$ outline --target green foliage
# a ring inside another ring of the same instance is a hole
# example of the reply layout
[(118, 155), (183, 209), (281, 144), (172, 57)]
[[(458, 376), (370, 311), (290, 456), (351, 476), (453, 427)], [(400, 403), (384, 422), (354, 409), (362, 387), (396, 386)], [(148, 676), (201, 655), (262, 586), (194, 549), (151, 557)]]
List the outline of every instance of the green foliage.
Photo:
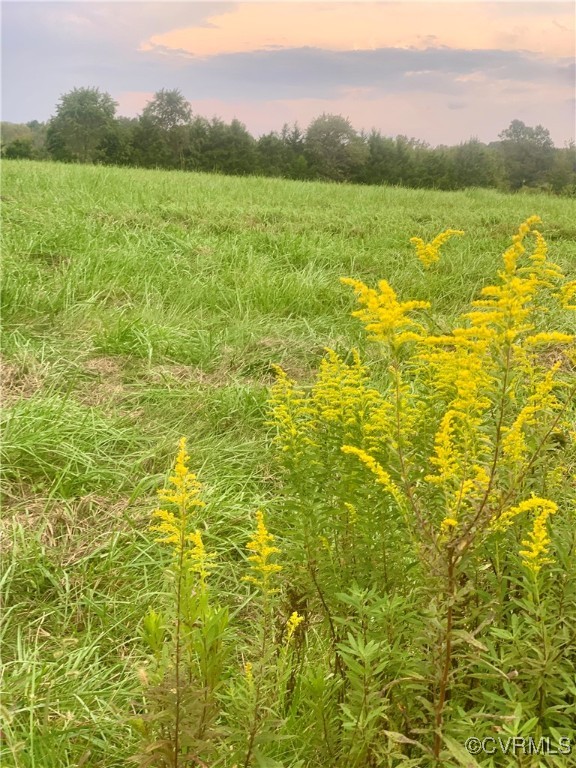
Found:
[(503, 158), (506, 176), (512, 190), (517, 190), (524, 186), (537, 186), (544, 183), (551, 172), (555, 153), (553, 144), (548, 130), (539, 124), (533, 128), (526, 126), (521, 120), (513, 120), (509, 127), (499, 135), (501, 142), (499, 148)]
[(56, 109), (56, 115), (49, 121), (47, 135), (47, 145), (51, 155), (56, 159), (65, 161), (94, 162), (99, 159), (99, 149), (113, 123), (117, 104), (108, 93), (103, 93), (97, 88), (76, 88), (61, 97)]
[(573, 195), (576, 184), (575, 147), (555, 148), (546, 129), (539, 125), (533, 128), (516, 119), (499, 135), (500, 141), (486, 145), (473, 138), (455, 147), (431, 147), (425, 142), (402, 135), (387, 138), (375, 129), (368, 135), (356, 131), (347, 119), (339, 115), (324, 114), (313, 120), (304, 132), (295, 124), (255, 139), (236, 118), (229, 124), (218, 118), (193, 117), (190, 105), (178, 89), (162, 89), (154, 94), (137, 119), (114, 118), (115, 105), (110, 96), (92, 88), (76, 88), (61, 97), (56, 116), (50, 120), (47, 130), (35, 120), (25, 126), (2, 123), (2, 155), (12, 159), (40, 159), (46, 156), (62, 161), (75, 161), (243, 175), (258, 175), (297, 179), (312, 179), (445, 190), (489, 187), (506, 190), (539, 190), (561, 195)]
[(313, 176), (323, 180), (327, 179), (336, 181), (353, 180), (357, 177), (367, 157), (367, 149), (363, 140), (358, 135), (348, 120), (338, 116), (324, 114), (317, 118), (308, 126), (305, 137), (305, 155)]

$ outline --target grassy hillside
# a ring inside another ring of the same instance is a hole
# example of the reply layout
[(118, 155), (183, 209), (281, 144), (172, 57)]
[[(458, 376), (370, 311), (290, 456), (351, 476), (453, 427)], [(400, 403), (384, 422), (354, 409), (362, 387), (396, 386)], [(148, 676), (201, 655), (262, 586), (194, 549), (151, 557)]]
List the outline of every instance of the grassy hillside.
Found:
[[(355, 345), (368, 360), (377, 356), (350, 315), (355, 301), (338, 277), (352, 276), (373, 284), (386, 277), (403, 299), (427, 299), (436, 307), (440, 324), (458, 315), (500, 267), (502, 253), (519, 223), (533, 213), (540, 215), (552, 258), (572, 277), (576, 271), (576, 230), (573, 201), (542, 195), (509, 196), (481, 189), (452, 193), (106, 168), (16, 162), (3, 162), (3, 417), (2, 472), (4, 495), (2, 526), (4, 617), (2, 636), (4, 658), (5, 764), (26, 768), (52, 768), (76, 765), (123, 767), (134, 746), (124, 717), (140, 688), (135, 671), (142, 653), (136, 628), (157, 590), (162, 566), (146, 529), (156, 487), (163, 482), (179, 436), (187, 435), (193, 464), (208, 489), (206, 522), (209, 546), (233, 561), (230, 542), (244, 542), (250, 528), (249, 515), (274, 492), (263, 411), (276, 362), (299, 381), (309, 381), (327, 345), (344, 354)], [(465, 230), (466, 236), (448, 243), (439, 267), (427, 273), (416, 258), (409, 237), (429, 239), (447, 227)], [(233, 568), (219, 575), (222, 590), (238, 580)]]

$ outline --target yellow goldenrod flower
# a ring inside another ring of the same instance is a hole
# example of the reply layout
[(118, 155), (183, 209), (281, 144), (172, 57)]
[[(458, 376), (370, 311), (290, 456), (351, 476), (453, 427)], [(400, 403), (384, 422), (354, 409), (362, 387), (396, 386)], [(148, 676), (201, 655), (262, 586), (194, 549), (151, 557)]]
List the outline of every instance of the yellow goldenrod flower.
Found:
[(565, 283), (561, 288), (559, 297), (562, 308), (572, 310), (576, 310), (576, 303), (571, 303), (571, 299), (576, 298), (576, 280)]
[(560, 332), (542, 332), (529, 336), (525, 339), (526, 345), (533, 346), (549, 344), (561, 344), (570, 343), (576, 339), (576, 336), (562, 333)]
[(179, 451), (177, 455), (174, 472), (169, 478), (169, 482), (174, 488), (162, 489), (158, 490), (158, 495), (162, 501), (173, 503), (181, 507), (201, 507), (205, 506), (204, 502), (197, 498), (201, 490), (201, 485), (197, 480), (195, 475), (188, 468), (189, 455), (186, 451), (186, 438), (182, 437), (179, 444)]
[(548, 533), (547, 526), (547, 520), (549, 516), (557, 511), (557, 506), (551, 502), (549, 505), (542, 506), (539, 514), (534, 518), (533, 527), (526, 540), (522, 540), (522, 545), (528, 549), (520, 550), (520, 554), (523, 558), (523, 564), (534, 573), (538, 573), (544, 564), (552, 562), (550, 558), (546, 557), (551, 540)]
[(530, 512), (534, 510), (547, 510), (547, 516), (556, 512), (558, 507), (556, 503), (550, 500), (540, 497), (534, 496), (529, 499), (525, 500), (519, 504), (504, 511), (491, 523), (490, 528), (494, 531), (502, 532), (507, 530), (512, 524), (515, 518), (524, 512)]
[(440, 527), (441, 533), (445, 534), (448, 531), (453, 528), (457, 527), (458, 521), (454, 518), (449, 517), (445, 517), (442, 521)]
[(160, 543), (179, 545), (181, 542), (181, 520), (178, 519), (175, 514), (163, 509), (158, 508), (153, 511), (152, 516), (161, 520), (161, 522), (150, 527), (151, 530), (164, 535), (156, 540)]
[[(550, 288), (563, 277), (560, 268), (547, 260), (546, 243), (540, 232), (533, 227), (541, 220), (534, 215), (521, 224), (516, 235), (512, 237), (513, 243), (503, 254), (504, 270), (499, 272), (500, 284), (485, 287), (481, 293), (485, 298), (473, 301), (471, 305), (477, 309), (464, 315), (469, 320), (472, 328), (490, 328), (495, 335), (495, 340), (498, 344), (515, 342), (520, 335), (533, 329), (530, 319), (535, 310), (534, 301), (539, 288)], [(519, 267), (518, 262), (526, 250), (524, 240), (529, 233), (537, 239), (535, 249), (527, 266)]]
[(299, 625), (304, 621), (304, 617), (299, 615), (295, 610), (291, 615), (288, 620), (286, 626), (287, 633), (286, 638), (286, 643), (289, 643)]
[(524, 221), (519, 227), (517, 232), (512, 239), (513, 243), (511, 247), (507, 249), (503, 257), (506, 274), (513, 274), (516, 270), (518, 260), (526, 250), (523, 244), (524, 239), (528, 235), (535, 225), (541, 223), (540, 217), (533, 215)]
[(244, 580), (251, 582), (260, 588), (265, 595), (269, 595), (279, 591), (270, 587), (270, 579), (273, 574), (278, 572), (283, 569), (280, 565), (270, 562), (270, 558), (281, 551), (278, 548), (271, 545), (275, 537), (268, 532), (265, 524), (263, 512), (260, 510), (256, 513), (257, 523), (257, 529), (253, 540), (248, 543), (247, 547), (249, 551), (255, 553), (247, 557), (251, 564), (251, 575), (245, 576)]
[(161, 500), (175, 505), (176, 511), (171, 511), (161, 508), (155, 509), (151, 516), (160, 521), (150, 526), (150, 530), (162, 534), (158, 542), (173, 545), (175, 557), (186, 550), (186, 543), (189, 539), (188, 527), (189, 523), (189, 514), (192, 509), (205, 507), (205, 503), (197, 497), (202, 487), (188, 467), (189, 456), (186, 451), (186, 438), (181, 438), (173, 474), (169, 478), (169, 483), (173, 488), (161, 489), (157, 492)]
[(208, 566), (214, 555), (206, 553), (200, 530), (196, 529), (193, 533), (188, 534), (187, 540), (193, 544), (192, 550), (188, 551), (186, 561), (190, 570), (199, 575), (201, 585), (204, 586), (207, 578), (210, 574)]
[(407, 313), (417, 309), (426, 309), (430, 307), (430, 303), (426, 301), (414, 301), (399, 302), (394, 291), (387, 281), (381, 280), (378, 284), (379, 292), (368, 287), (360, 281), (349, 278), (341, 278), (341, 282), (354, 288), (358, 301), (364, 308), (353, 312), (351, 316), (358, 317), (364, 324), (368, 333), (372, 334), (368, 339), (388, 343), (395, 347), (407, 341), (420, 341), (427, 331), (423, 326), (407, 316)]
[(303, 445), (312, 443), (309, 434), (310, 418), (313, 412), (309, 406), (304, 391), (300, 390), (280, 366), (274, 366), (276, 380), (271, 390), (268, 406), (271, 419), (266, 423), (276, 428), (276, 434), (275, 441), (283, 452), (288, 452), (296, 457), (300, 456)]
[(348, 521), (351, 525), (355, 525), (358, 519), (358, 513), (354, 505), (347, 502), (343, 502), (345, 507), (348, 512)]
[(334, 350), (327, 349), (325, 358), (321, 362), (316, 382), (312, 389), (311, 405), (317, 421), (327, 424), (340, 424), (348, 434), (355, 427), (362, 423), (370, 406), (381, 397), (379, 393), (368, 387), (368, 370), (361, 362), (358, 352), (352, 349), (353, 361), (350, 365), (344, 362)]
[(502, 445), (503, 455), (511, 464), (516, 465), (523, 461), (528, 451), (524, 432), (527, 427), (537, 423), (537, 417), (540, 412), (547, 410), (556, 410), (561, 405), (552, 391), (556, 383), (554, 376), (561, 364), (556, 362), (536, 386), (534, 394), (529, 397), (526, 404), (520, 411), (511, 426), (503, 429), (503, 436)]
[(415, 246), (417, 255), (424, 267), (428, 268), (433, 264), (439, 261), (440, 255), (440, 248), (448, 239), (454, 236), (461, 236), (465, 234), (462, 230), (457, 230), (449, 229), (437, 235), (430, 243), (425, 243), (421, 238), (415, 237), (411, 238), (410, 242)]
[(244, 665), (244, 671), (245, 677), (249, 685), (252, 686), (254, 681), (253, 678), (253, 664), (250, 662), (246, 662)]
[(496, 381), (494, 374), (494, 362), (489, 353), (489, 340), (485, 334), (476, 335), (466, 332), (472, 330), (456, 328), (453, 336), (427, 337), (417, 359), (426, 366), (422, 373), (430, 379), (434, 390), (438, 395), (451, 397), (450, 409), (462, 415), (473, 416), (491, 407), (490, 397)]
[(377, 483), (384, 487), (395, 499), (400, 505), (402, 501), (402, 497), (399, 489), (392, 480), (390, 476), (375, 459), (364, 450), (348, 445), (343, 445), (340, 450), (345, 454), (350, 455), (354, 455), (374, 474)]
[(532, 498), (524, 501), (516, 506), (504, 511), (491, 525), (491, 529), (495, 531), (505, 531), (510, 527), (516, 517), (524, 512), (534, 512), (534, 519), (532, 529), (526, 540), (522, 540), (522, 545), (527, 548), (520, 551), (525, 566), (537, 574), (545, 563), (552, 562), (546, 556), (548, 547), (551, 542), (547, 529), (547, 521), (549, 516), (556, 513), (559, 507), (554, 501), (534, 496)]

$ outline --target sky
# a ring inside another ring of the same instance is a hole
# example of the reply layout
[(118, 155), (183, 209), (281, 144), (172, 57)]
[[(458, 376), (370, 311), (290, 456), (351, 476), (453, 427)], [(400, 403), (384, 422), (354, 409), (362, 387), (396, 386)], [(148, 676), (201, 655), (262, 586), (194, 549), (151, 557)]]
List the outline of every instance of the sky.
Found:
[(189, 101), (195, 114), (231, 120), (236, 116), (255, 137), (296, 121), (303, 130), (314, 118), (324, 113), (344, 115), (357, 130), (375, 128), (387, 136), (407, 135), (433, 144), (455, 144), (473, 137), (489, 143), (515, 119), (548, 128), (557, 147), (575, 138), (575, 85), (576, 5), (545, 0), (484, 2), (409, 2), (333, 2), (213, 2), (131, 2), (88, 0), (53, 1), (3, 0), (2, 5), (2, 120), (13, 122), (44, 121), (54, 114), (60, 96), (75, 87), (95, 86), (111, 94), (118, 104), (117, 115), (138, 116), (156, 90), (178, 88)]

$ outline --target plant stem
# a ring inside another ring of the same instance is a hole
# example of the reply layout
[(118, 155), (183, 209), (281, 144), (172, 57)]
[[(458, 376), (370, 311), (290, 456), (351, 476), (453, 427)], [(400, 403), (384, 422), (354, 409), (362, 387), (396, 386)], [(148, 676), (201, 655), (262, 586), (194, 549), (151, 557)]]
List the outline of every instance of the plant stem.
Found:
[(449, 551), (448, 569), (447, 578), (447, 594), (446, 635), (445, 642), (444, 661), (440, 683), (438, 699), (436, 707), (434, 751), (434, 758), (438, 763), (442, 740), (441, 730), (443, 722), (443, 716), (448, 688), (449, 679), (452, 663), (452, 640), (454, 596), (455, 589), (454, 558), (452, 551)]

